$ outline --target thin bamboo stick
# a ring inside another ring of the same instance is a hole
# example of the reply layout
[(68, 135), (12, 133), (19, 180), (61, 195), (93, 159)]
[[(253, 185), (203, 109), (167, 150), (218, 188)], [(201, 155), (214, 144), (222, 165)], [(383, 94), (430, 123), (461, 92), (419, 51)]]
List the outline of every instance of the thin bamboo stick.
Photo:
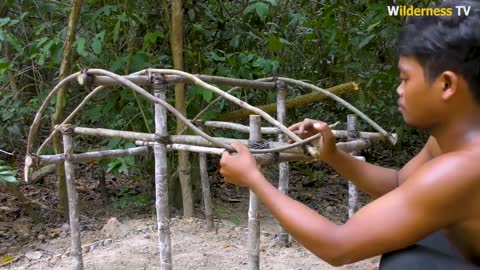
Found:
[[(241, 124), (221, 121), (207, 121), (195, 120), (197, 121), (192, 120), (192, 122), (197, 123), (201, 125), (214, 128), (227, 129), (233, 130), (245, 133), (249, 133), (249, 127)], [(360, 137), (372, 140), (384, 140), (385, 136), (382, 134), (377, 132), (360, 132)], [(262, 127), (261, 130), (262, 134), (282, 134), (281, 130), (275, 127)], [(346, 130), (331, 130), (337, 139), (347, 139), (348, 137)], [(391, 134), (395, 136), (397, 134)], [(297, 134), (299, 133), (293, 132)]]
[(307, 88), (315, 91), (320, 92), (329, 97), (333, 99), (341, 104), (359, 116), (379, 132), (385, 136), (392, 144), (396, 144), (397, 138), (390, 133), (386, 131), (381, 127), (374, 121), (367, 116), (362, 112), (341, 98), (326, 90), (311, 84), (301, 81), (283, 77), (279, 77), (278, 79)]
[[(265, 82), (253, 81), (244, 79), (240, 79), (217, 76), (195, 74), (191, 74), (194, 76), (207, 83), (219, 85), (237, 86), (245, 88), (268, 89), (272, 89), (276, 86), (274, 82)], [(108, 76), (96, 76), (92, 83), (95, 86), (103, 85), (104, 86), (118, 86), (122, 84)], [(131, 74), (122, 77), (138, 85), (149, 85), (149, 78), (147, 75)], [(175, 83), (182, 83), (189, 82), (189, 79), (182, 76), (174, 75), (167, 75), (164, 79), (168, 82)], [(85, 77), (77, 77), (81, 84), (84, 84)]]
[[(171, 142), (181, 144), (187, 144), (199, 146), (205, 146), (211, 147), (215, 146), (211, 143), (198, 136), (190, 135), (173, 135), (169, 137)], [(354, 150), (361, 150), (367, 148), (367, 143), (362, 140), (357, 140), (349, 142), (340, 142), (336, 144), (338, 149), (340, 149), (346, 152), (350, 152)], [(225, 143), (230, 144), (234, 142), (238, 142), (247, 145), (249, 140), (218, 137), (215, 137), (216, 139)], [(305, 154), (303, 148), (297, 147), (283, 151), (283, 153), (301, 154)], [(278, 148), (290, 145), (288, 143), (270, 142), (271, 148)]]
[[(287, 100), (286, 105), (287, 110), (294, 109), (307, 106), (310, 104), (322, 101), (324, 99), (328, 99), (328, 96), (321, 93), (315, 92), (310, 93), (294, 97)], [(223, 113), (216, 118), (216, 120), (225, 121), (233, 121), (245, 118), (251, 113), (243, 109), (239, 109), (237, 110), (231, 111)], [(358, 85), (354, 82), (349, 82), (343, 84), (337, 85), (326, 89), (326, 91), (339, 95), (357, 90), (358, 90)], [(268, 113), (272, 113), (272, 114), (276, 112), (276, 103), (269, 103), (271, 104), (262, 105), (258, 106), (258, 108)], [(277, 83), (281, 81), (285, 82), (281, 80), (277, 80)]]
[[(272, 117), (268, 114), (261, 110), (235, 97), (212, 85), (206, 83), (201, 80), (195, 76), (191, 74), (182, 71), (167, 69), (150, 69), (150, 72), (154, 73), (179, 75), (189, 79), (189, 81), (195, 84), (205, 88), (221, 96), (237, 105), (250, 111), (255, 114), (259, 115), (267, 121), (280, 129), (291, 139), (296, 142), (301, 141), (301, 138), (291, 131), (286, 127), (282, 125)], [(118, 75), (98, 69), (94, 70), (93, 69), (88, 71), (93, 74), (98, 73), (104, 73), (100, 75), (106, 75), (114, 77)], [(319, 152), (313, 147), (307, 145), (307, 150), (312, 156), (316, 156)], [(230, 151), (231, 151), (229, 147), (224, 147)]]
[[(286, 83), (282, 81), (277, 81), (277, 119), (281, 124), (286, 125), (286, 107), (287, 87)], [(288, 195), (289, 173), (289, 162), (283, 162), (279, 164), (279, 179), (278, 188), (281, 193)], [(288, 234), (284, 228), (279, 224), (277, 242), (280, 246), (284, 247), (289, 245), (289, 238)], [(288, 140), (284, 134), (278, 134), (278, 141), (281, 143), (286, 143)]]
[(51, 100), (56, 94), (65, 84), (74, 79), (81, 73), (79, 72), (72, 74), (67, 77), (59, 82), (52, 90), (45, 99), (37, 112), (34, 119), (29, 131), (27, 146), (27, 155), (30, 155), (32, 152), (32, 148), (36, 138), (37, 133), (41, 120), (42, 117), (45, 110), (50, 103)]
[[(192, 120), (193, 121), (194, 121), (200, 118), (205, 113), (215, 104), (219, 101), (223, 99), (223, 97), (221, 96), (219, 96), (212, 101), (208, 103), (206, 107), (195, 116)], [(265, 78), (261, 78), (254, 81), (260, 82), (264, 82), (273, 80), (273, 77), (269, 77)], [(239, 89), (241, 89), (242, 88), (237, 86), (228, 90), (226, 93), (230, 94), (235, 91)], [(182, 135), (187, 130), (185, 126), (184, 128), (180, 133), (179, 131), (178, 135)]]
[[(248, 248), (247, 270), (258, 270), (260, 262), (260, 223), (258, 219), (258, 209), (259, 201), (255, 193), (250, 190), (249, 204), (248, 217), (248, 240), (247, 244)], [(261, 141), (261, 129), (260, 131), (261, 120), (260, 116), (256, 115), (250, 115), (250, 142), (257, 142)]]
[[(155, 169), (155, 188), (156, 204), (157, 226), (159, 245), (160, 269), (165, 270), (173, 269), (172, 260), (170, 230), (170, 221), (168, 201), (168, 166), (166, 144), (158, 142), (154, 145)], [(165, 107), (155, 102), (155, 131), (157, 135), (164, 136), (168, 135), (166, 110)], [(153, 88), (155, 97), (164, 101), (166, 100), (166, 83), (157, 77), (153, 77)]]
[(78, 195), (75, 189), (75, 179), (74, 164), (70, 161), (68, 157), (73, 153), (73, 140), (71, 135), (73, 134), (71, 127), (65, 126), (62, 130), (63, 135), (64, 153), (66, 157), (64, 164), (66, 181), (69, 210), (69, 217), (71, 240), (71, 250), (70, 254), (72, 259), (73, 269), (78, 270), (84, 270), (81, 246), (80, 231), (79, 221), (78, 214)]
[(62, 87), (67, 83), (73, 79), (81, 73), (77, 72), (68, 76), (59, 82), (54, 88), (48, 95), (40, 107), (36, 114), (29, 131), (27, 143), (27, 148), (25, 158), (24, 174), (24, 178), (27, 183), (30, 178), (30, 168), (33, 164), (32, 151), (33, 146), (35, 143), (36, 137), (41, 121), (44, 112), (49, 104), (51, 100)]
[[(253, 154), (257, 161), (257, 164), (262, 165), (269, 165), (276, 164), (280, 162), (289, 162), (296, 161), (311, 162), (315, 160), (313, 157), (306, 155), (302, 154), (288, 153), (281, 153), (278, 155), (270, 153), (266, 154)], [(180, 144), (171, 144), (167, 145), (167, 150), (178, 150), (209, 154), (217, 155), (221, 155), (226, 150), (222, 148), (207, 147), (201, 146), (188, 145)], [(147, 145), (152, 146), (156, 143), (151, 142), (138, 141), (134, 142), (138, 145)]]
[[(70, 122), (73, 118), (88, 101), (99, 92), (105, 88), (103, 86), (99, 86), (89, 93), (75, 109), (67, 116), (63, 122), (58, 125), (60, 126), (70, 124)], [(54, 129), (51, 133), (38, 149), (36, 153), (38, 156), (44, 148), (58, 131), (58, 129)]]
[[(145, 97), (156, 104), (160, 104), (173, 114), (179, 119), (187, 126), (193, 130), (199, 135), (215, 144), (224, 148), (234, 153), (234, 149), (229, 145), (222, 144), (221, 142), (216, 141), (195, 126), (172, 106), (167, 102), (153, 96), (141, 87), (133, 83), (119, 75), (102, 69), (90, 69), (87, 71), (89, 75), (105, 75), (113, 78), (119, 82), (123, 85), (128, 87)], [(80, 79), (79, 82), (80, 83), (88, 80), (86, 79)], [(86, 77), (84, 73), (78, 78)], [(217, 88), (219, 91), (224, 92), (223, 91)], [(207, 84), (206, 85), (213, 87)], [(185, 73), (189, 75), (191, 74)], [(195, 77), (197, 80), (199, 79)]]

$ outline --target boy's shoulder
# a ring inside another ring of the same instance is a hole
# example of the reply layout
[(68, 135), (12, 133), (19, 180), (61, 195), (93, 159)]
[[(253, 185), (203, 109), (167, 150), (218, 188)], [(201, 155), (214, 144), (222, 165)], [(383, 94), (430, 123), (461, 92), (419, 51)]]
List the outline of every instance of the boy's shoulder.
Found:
[(435, 139), (432, 136), (427, 145), (432, 158), (421, 166), (416, 173), (416, 177), (412, 177), (412, 180), (415, 179), (414, 184), (407, 179), (406, 183), (410, 182), (410, 184), (426, 187), (430, 187), (432, 191), (444, 192), (456, 196), (468, 195), (474, 193), (480, 195), (480, 143), (471, 145), (455, 151), (443, 153)]

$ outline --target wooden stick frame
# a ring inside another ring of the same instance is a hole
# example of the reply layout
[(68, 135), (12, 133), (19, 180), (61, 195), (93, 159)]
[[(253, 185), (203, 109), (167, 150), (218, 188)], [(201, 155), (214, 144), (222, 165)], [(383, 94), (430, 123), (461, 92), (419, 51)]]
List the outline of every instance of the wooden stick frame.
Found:
[[(170, 220), (168, 208), (167, 161), (166, 152), (180, 150), (201, 153), (200, 163), (203, 189), (208, 190), (208, 176), (206, 172), (206, 154), (220, 155), (227, 149), (231, 149), (230, 143), (237, 141), (248, 145), (248, 140), (241, 140), (218, 137), (210, 137), (197, 128), (193, 130), (202, 136), (186, 135), (167, 135), (166, 109), (175, 114), (175, 109), (170, 108), (166, 100), (166, 86), (168, 82), (192, 82), (216, 93), (242, 107), (260, 115), (275, 127), (260, 127), (260, 116), (251, 116), (250, 126), (218, 121), (207, 121), (183, 119), (189, 127), (196, 127), (192, 123), (214, 128), (225, 128), (250, 134), (250, 140), (257, 141), (261, 139), (261, 134), (273, 134), (278, 136), (278, 141), (270, 142), (270, 148), (282, 147), (286, 145), (287, 138), (302, 142), (297, 134), (288, 130), (285, 126), (286, 120), (285, 102), (287, 94), (286, 82), (309, 87), (314, 90), (322, 92), (324, 90), (304, 82), (285, 78), (270, 82), (270, 78), (253, 81), (205, 75), (194, 75), (174, 70), (146, 70), (125, 76), (120, 76), (110, 72), (98, 69), (94, 69), (89, 72), (77, 72), (64, 79), (51, 91), (37, 113), (29, 133), (25, 166), (25, 180), (28, 180), (30, 169), (45, 164), (65, 163), (70, 215), (72, 267), (76, 270), (83, 270), (83, 264), (78, 217), (78, 200), (74, 185), (74, 164), (106, 158), (136, 155), (144, 155), (153, 148), (155, 159), (155, 179), (156, 209), (159, 249), (160, 269), (173, 269), (170, 233)], [(107, 86), (124, 85), (142, 94), (155, 103), (155, 133), (153, 134), (96, 128), (74, 127), (68, 124), (73, 117), (89, 99)], [(48, 103), (60, 88), (76, 78), (81, 85), (97, 86), (62, 124), (55, 127), (50, 136), (40, 147), (37, 154), (33, 154), (34, 141), (43, 114)], [(284, 193), (288, 193), (288, 162), (295, 161), (312, 162), (318, 160), (318, 150), (311, 146), (293, 148), (277, 153), (254, 154), (259, 166), (266, 166), (279, 163), (281, 180), (278, 188)], [(242, 87), (252, 87), (260, 89), (274, 89), (278, 90), (277, 101), (277, 119), (215, 87), (205, 82)], [(135, 141), (138, 146), (133, 148), (98, 151), (74, 154), (72, 134), (122, 138)], [(347, 152), (356, 152), (369, 146), (365, 140), (382, 140), (387, 138), (392, 142), (396, 136), (371, 123), (379, 132), (359, 132), (359, 138), (353, 138), (348, 131), (334, 130), (336, 138), (347, 139), (351, 141), (337, 143), (337, 148)], [(259, 222), (255, 218), (258, 205), (255, 194), (251, 193), (249, 213), (249, 253), (248, 264), (249, 269), (259, 269)], [(40, 155), (41, 150), (55, 132), (62, 132), (64, 140), (64, 154), (50, 155)], [(214, 224), (211, 210), (206, 210), (208, 229), (212, 229)], [(281, 228), (279, 241), (288, 245), (288, 234)], [(154, 90), (153, 96), (138, 85), (152, 85)], [(205, 208), (209, 203), (210, 195), (208, 191), (204, 194)]]

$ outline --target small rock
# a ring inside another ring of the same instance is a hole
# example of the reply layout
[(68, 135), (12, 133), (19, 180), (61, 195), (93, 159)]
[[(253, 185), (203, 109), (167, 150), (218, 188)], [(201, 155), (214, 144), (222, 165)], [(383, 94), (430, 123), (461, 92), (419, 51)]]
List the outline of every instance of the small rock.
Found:
[(61, 260), (61, 254), (56, 254), (58, 255), (55, 255), (50, 258), (49, 259), (49, 263), (56, 263)]
[(332, 212), (334, 208), (332, 206), (328, 206), (326, 209), (327, 212)]
[(37, 237), (38, 240), (42, 240), (46, 239), (46, 236), (43, 234), (39, 234)]
[(68, 223), (64, 223), (61, 227), (61, 230), (65, 232), (69, 232), (70, 230), (70, 225)]
[(67, 236), (67, 233), (64, 231), (63, 231), (58, 235), (63, 238)]
[(234, 231), (237, 232), (241, 232), (242, 230), (242, 228), (237, 226), (237, 227), (234, 228)]
[(82, 250), (83, 253), (87, 253), (90, 252), (91, 246), (84, 246)]
[(41, 258), (43, 254), (42, 252), (38, 251), (35, 251), (31, 252), (27, 252), (25, 255), (26, 258), (30, 260), (37, 260)]
[(144, 237), (146, 239), (150, 239), (151, 237), (151, 235), (149, 234), (145, 234)]
[(108, 222), (102, 227), (101, 232), (107, 237), (120, 236), (126, 234), (128, 231), (128, 227), (125, 225), (121, 223), (114, 217), (113, 217), (108, 220)]
[(104, 244), (105, 246), (110, 244), (114, 241), (113, 240), (109, 238), (109, 239), (104, 240)]
[(60, 231), (56, 230), (52, 230), (48, 232), (48, 237), (51, 239), (58, 237), (60, 233)]

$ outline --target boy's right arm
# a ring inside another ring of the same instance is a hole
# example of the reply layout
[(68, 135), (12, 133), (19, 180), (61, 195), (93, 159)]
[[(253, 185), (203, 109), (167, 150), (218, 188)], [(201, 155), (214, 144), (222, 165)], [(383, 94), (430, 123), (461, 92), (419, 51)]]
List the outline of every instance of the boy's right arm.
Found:
[(335, 145), (335, 138), (329, 126), (325, 123), (317, 120), (306, 119), (299, 123), (293, 125), (288, 129), (298, 132), (300, 137), (305, 138), (316, 134), (317, 133), (322, 133), (322, 139), (317, 143), (321, 145), (320, 159), (330, 165), (340, 174), (351, 181), (361, 189), (374, 197), (379, 197), (398, 187), (405, 179), (425, 163), (433, 158), (439, 150), (436, 142), (434, 138), (430, 137), (422, 150), (400, 170), (381, 167), (359, 160), (349, 154), (337, 149)]
[(357, 159), (352, 156), (351, 155), (340, 150), (335, 151), (332, 155), (327, 156), (321, 159), (331, 166), (340, 174), (351, 181), (362, 190), (368, 193), (374, 197), (379, 197), (389, 192), (397, 187), (405, 181), (405, 179), (428, 161), (432, 159), (434, 156), (431, 149), (436, 143), (434, 139), (431, 136), (421, 151), (402, 168), (399, 170), (377, 166)]

